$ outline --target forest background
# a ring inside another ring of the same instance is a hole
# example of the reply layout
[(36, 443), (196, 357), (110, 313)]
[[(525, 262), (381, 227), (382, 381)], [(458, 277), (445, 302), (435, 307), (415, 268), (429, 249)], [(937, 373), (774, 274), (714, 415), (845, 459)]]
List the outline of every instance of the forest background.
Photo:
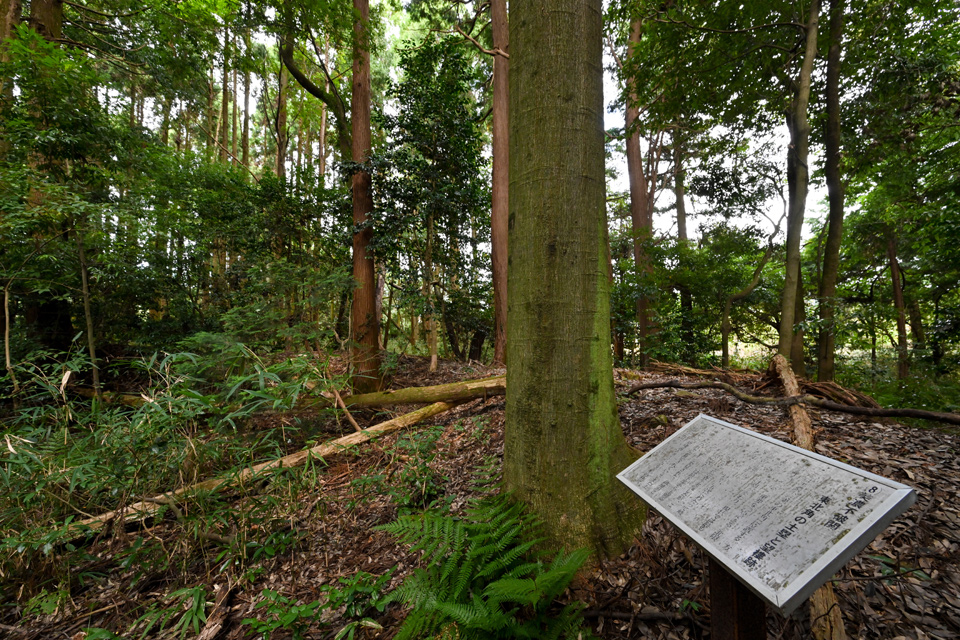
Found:
[[(499, 66), (509, 62), (509, 47), (497, 18), (503, 2), (378, 2), (365, 19), (363, 2), (80, 2), (0, 0), (0, 282), (3, 286), (4, 377), (0, 378), (6, 445), (17, 463), (4, 466), (4, 546), (43, 554), (65, 517), (115, 506), (118, 497), (167, 490), (182, 476), (262, 459), (283, 448), (282, 435), (197, 455), (193, 445), (220, 429), (236, 429), (258, 411), (290, 409), (309, 392), (340, 389), (373, 390), (389, 379), (402, 355), (504, 364), (506, 354), (506, 158), (504, 133), (497, 134)], [(604, 35), (610, 70), (621, 91), (608, 116), (624, 123), (607, 131), (608, 182), (630, 190), (606, 192), (612, 343), (616, 365), (639, 368), (655, 360), (698, 366), (752, 366), (782, 352), (798, 373), (863, 389), (884, 404), (953, 412), (960, 404), (960, 125), (960, 10), (953, 2), (820, 4), (818, 0), (701, 6), (623, 1), (607, 6)], [(70, 390), (138, 392), (155, 401), (133, 412), (68, 400)], [(52, 476), (38, 456), (83, 424), (91, 438), (62, 445), (62, 473)], [(118, 452), (109, 463), (83, 458), (97, 439)], [(809, 184), (825, 186), (827, 203), (807, 201)], [(348, 350), (351, 369), (334, 366)], [(352, 85), (367, 75), (368, 94)], [(67, 483), (69, 506), (56, 501)], [(143, 458), (163, 461), (145, 472)]]

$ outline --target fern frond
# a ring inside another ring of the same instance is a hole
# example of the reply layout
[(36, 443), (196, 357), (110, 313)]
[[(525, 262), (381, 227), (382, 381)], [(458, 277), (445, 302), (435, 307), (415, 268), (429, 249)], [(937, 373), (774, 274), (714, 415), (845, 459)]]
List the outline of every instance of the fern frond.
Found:
[(536, 532), (540, 522), (524, 513), (524, 508), (507, 494), (499, 494), (470, 502), (463, 519), (428, 511), (418, 516), (406, 516), (378, 528), (392, 534), (412, 549), (422, 551), (426, 569), (417, 569), (390, 597), (413, 608), (397, 636), (400, 640), (428, 635), (461, 639), (532, 638), (575, 638), (580, 627), (582, 605), (568, 605), (558, 611), (553, 601), (564, 591), (589, 554), (584, 550), (557, 554), (548, 565), (534, 549), (543, 539), (528, 537)]

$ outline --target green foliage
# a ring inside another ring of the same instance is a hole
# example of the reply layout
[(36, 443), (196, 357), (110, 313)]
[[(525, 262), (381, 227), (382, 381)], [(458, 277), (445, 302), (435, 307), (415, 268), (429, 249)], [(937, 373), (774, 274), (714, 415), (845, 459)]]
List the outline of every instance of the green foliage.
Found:
[(580, 603), (560, 605), (556, 602), (590, 554), (585, 550), (557, 554), (550, 563), (532, 549), (541, 541), (527, 536), (536, 533), (537, 521), (524, 513), (523, 506), (504, 495), (487, 497), (474, 502), (463, 519), (433, 511), (414, 516), (403, 516), (393, 523), (379, 527), (410, 546), (411, 551), (422, 551), (422, 560), (427, 569), (417, 569), (392, 596), (412, 608), (396, 638), (403, 639), (442, 634), (446, 637), (473, 638), (575, 638), (580, 629)]
[(482, 247), (489, 239), (489, 195), (486, 179), (487, 163), (482, 154), (483, 142), (476, 99), (479, 71), (461, 44), (429, 35), (425, 40), (400, 52), (401, 81), (394, 85), (389, 95), (396, 105), (396, 116), (384, 111), (378, 119), (388, 136), (389, 146), (371, 159), (375, 194), (373, 249), (398, 284), (401, 301), (428, 315), (441, 314), (456, 358), (467, 358), (467, 345), (476, 335), (490, 333), (490, 305), (489, 256)]
[(271, 589), (265, 589), (262, 593), (263, 599), (256, 605), (255, 609), (262, 609), (266, 619), (250, 618), (243, 619), (242, 624), (251, 626), (251, 633), (260, 634), (265, 640), (269, 640), (279, 628), (291, 632), (293, 640), (302, 640), (311, 623), (317, 620), (322, 610), (319, 601), (313, 601), (307, 604), (299, 605), (285, 596)]
[(442, 500), (446, 478), (431, 466), (437, 455), (436, 444), (443, 432), (443, 427), (434, 426), (421, 429), (411, 434), (402, 434), (392, 448), (387, 452), (391, 459), (391, 464), (398, 464), (399, 468), (388, 473), (378, 472), (359, 477), (350, 482), (355, 494), (359, 494), (350, 504), (353, 508), (376, 495), (388, 495), (397, 507), (400, 514), (419, 512), (425, 509), (438, 507)]
[(175, 634), (178, 630), (181, 640), (186, 637), (189, 632), (195, 635), (199, 633), (200, 627), (206, 620), (207, 594), (206, 590), (203, 586), (199, 585), (194, 587), (179, 589), (169, 594), (164, 605), (154, 604), (131, 625), (129, 632), (133, 633), (135, 629), (141, 632), (138, 638), (142, 640), (155, 629), (162, 632), (169, 626), (172, 620), (177, 619), (169, 628)]
[(263, 598), (254, 608), (263, 610), (263, 618), (245, 618), (241, 624), (252, 627), (249, 633), (260, 634), (266, 640), (279, 630), (291, 632), (293, 640), (303, 640), (311, 624), (317, 623), (324, 610), (343, 610), (342, 615), (351, 621), (336, 633), (335, 639), (353, 639), (357, 628), (363, 627), (381, 630), (380, 625), (367, 616), (374, 611), (383, 612), (388, 601), (382, 590), (390, 578), (392, 570), (379, 577), (361, 571), (348, 578), (339, 578), (340, 585), (324, 585), (320, 590), (328, 596), (323, 603), (317, 600), (304, 604), (299, 604), (274, 590), (266, 589), (261, 594)]

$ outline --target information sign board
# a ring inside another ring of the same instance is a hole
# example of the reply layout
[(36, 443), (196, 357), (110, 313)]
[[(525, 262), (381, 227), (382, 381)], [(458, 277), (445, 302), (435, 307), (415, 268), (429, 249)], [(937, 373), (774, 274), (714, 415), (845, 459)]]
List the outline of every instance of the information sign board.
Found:
[(616, 476), (665, 518), (683, 531), (746, 586), (787, 616), (916, 500), (916, 493), (910, 487), (723, 421), (701, 414)]

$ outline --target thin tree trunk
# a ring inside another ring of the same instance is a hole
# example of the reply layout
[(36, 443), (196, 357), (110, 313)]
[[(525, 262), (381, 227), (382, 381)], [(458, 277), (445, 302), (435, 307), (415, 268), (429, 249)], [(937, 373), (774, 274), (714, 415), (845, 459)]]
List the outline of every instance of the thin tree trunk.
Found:
[(137, 87), (135, 81), (131, 81), (129, 89), (129, 102), (128, 125), (131, 130), (135, 129), (137, 124), (137, 115), (136, 111), (137, 99)]
[(223, 60), (221, 99), (221, 127), (220, 148), (219, 155), (221, 163), (227, 163), (229, 154), (229, 119), (230, 113), (229, 108), (230, 96), (229, 85), (230, 81), (229, 68), (229, 33), (227, 29), (224, 29)]
[(387, 304), (386, 319), (381, 349), (382, 348), (385, 352), (389, 347), (390, 329), (392, 317), (394, 290), (393, 286), (391, 286), (387, 298)]
[(275, 123), (277, 146), (275, 162), (275, 173), (282, 182), (286, 179), (286, 162), (288, 142), (287, 107), (287, 99), (289, 80), (289, 75), (285, 66), (281, 63), (279, 73), (279, 87), (277, 101), (277, 110)]
[(430, 360), (429, 367), (429, 372), (435, 372), (438, 367), (438, 347), (436, 313), (434, 291), (432, 284), (434, 279), (433, 248), (434, 224), (433, 215), (429, 213), (426, 225), (426, 247), (424, 259), (423, 294), (426, 304), (427, 311), (424, 320), (425, 328), (427, 332), (427, 340)]
[[(506, 364), (507, 288), (508, 219), (509, 211), (509, 61), (504, 55), (495, 54), (493, 62), (493, 155), (491, 235), (492, 278), (494, 293), (494, 364)], [(506, 0), (491, 0), (493, 47), (502, 52), (508, 52), (509, 26), (507, 16)]]
[(208, 82), (207, 109), (206, 146), (206, 156), (208, 160), (212, 157), (214, 143), (217, 133), (216, 128), (218, 124), (214, 115), (214, 100), (215, 96), (214, 75), (214, 66), (211, 64)]
[[(673, 137), (674, 189), (679, 252), (678, 257), (678, 266), (682, 271), (686, 257), (686, 243), (688, 242), (685, 200), (685, 177), (684, 162), (685, 158), (681, 133), (681, 123), (678, 119)], [(681, 336), (686, 345), (694, 345), (693, 316), (693, 297), (690, 288), (685, 284), (681, 284), (676, 287), (679, 291), (681, 310)], [(695, 359), (696, 355), (689, 349), (685, 355), (691, 360)], [(729, 325), (727, 336), (729, 338)]]
[(805, 375), (804, 340), (805, 333), (801, 326), (806, 322), (804, 299), (804, 294), (802, 270), (797, 282), (797, 291), (795, 299), (795, 308), (794, 321), (798, 328), (794, 331), (793, 340), (791, 346), (791, 367), (802, 376)]
[(781, 314), (778, 352), (785, 357), (790, 357), (793, 346), (796, 300), (800, 275), (800, 245), (809, 177), (808, 164), (809, 135), (810, 129), (807, 113), (811, 87), (811, 78), (816, 50), (819, 19), (819, 0), (812, 0), (806, 31), (805, 52), (792, 106), (786, 118), (791, 138), (788, 153), (788, 167), (792, 183), (787, 225), (786, 268), (785, 280), (781, 300)]
[(673, 148), (674, 158), (674, 178), (676, 209), (676, 216), (678, 232), (678, 240), (685, 243), (688, 239), (687, 230), (687, 219), (685, 204), (685, 171), (683, 167), (684, 159), (683, 145), (678, 122), (677, 129), (674, 135), (674, 144)]
[(161, 143), (165, 148), (169, 143), (169, 131), (173, 99), (169, 98), (165, 100), (163, 108), (163, 114), (160, 133)]
[[(652, 221), (650, 213), (649, 188), (647, 178), (645, 174), (639, 134), (639, 107), (636, 101), (636, 92), (631, 82), (625, 114), (626, 154), (629, 180), (631, 225), (633, 236), (633, 248), (635, 267), (638, 274), (646, 273), (650, 267), (644, 246), (652, 234)], [(650, 322), (649, 302), (646, 296), (642, 295), (637, 298), (638, 346), (641, 367), (649, 362), (648, 349), (648, 342), (651, 331)], [(634, 48), (639, 45), (641, 36), (641, 21), (635, 18), (631, 23), (628, 44), (628, 60), (634, 53)]]
[(542, 519), (547, 546), (591, 549), (600, 557), (618, 555), (634, 538), (645, 517), (643, 505), (615, 480), (615, 475), (637, 458), (622, 435), (616, 411), (610, 329), (610, 291), (603, 234), (606, 227), (603, 124), (602, 9), (601, 0), (554, 0), (547, 11), (539, 0), (513, 0), (510, 5), (510, 201), (511, 213), (507, 360), (510, 368), (504, 448), (504, 485)]
[(840, 145), (840, 111), (839, 88), (841, 57), (841, 44), (843, 29), (844, 0), (831, 0), (829, 17), (830, 41), (827, 61), (826, 84), (826, 103), (827, 117), (825, 141), (825, 174), (828, 192), (829, 208), (827, 237), (824, 250), (822, 274), (819, 293), (819, 311), (820, 327), (818, 345), (818, 381), (832, 381), (835, 374), (835, 334), (836, 286), (838, 277), (844, 213), (844, 186), (840, 171), (841, 150)]
[(4, 288), (4, 344), (5, 366), (8, 375), (12, 383), (12, 390), (15, 397), (19, 394), (19, 388), (18, 381), (12, 363), (10, 335), (11, 320), (10, 307), (10, 288), (13, 281), (9, 280)]
[(755, 270), (750, 283), (744, 288), (727, 298), (725, 302), (721, 328), (722, 342), (722, 357), (721, 368), (729, 368), (729, 335), (732, 329), (730, 317), (733, 304), (738, 301), (750, 295), (759, 283), (760, 277), (765, 266), (771, 257), (773, 252), (772, 239), (779, 230), (779, 225), (771, 237), (771, 241), (764, 255)]
[(231, 93), (232, 99), (231, 153), (232, 157), (232, 162), (235, 166), (238, 162), (238, 132), (239, 134), (238, 121), (239, 117), (237, 96), (238, 74), (236, 70), (232, 71), (232, 89)]
[[(909, 293), (905, 293), (905, 297), (909, 316), (909, 321), (911, 333), (913, 340), (913, 350), (922, 350), (926, 348), (926, 339), (921, 310), (917, 298)], [(908, 292), (911, 290), (907, 287)]]
[(249, 136), (250, 114), (250, 72), (246, 70), (244, 81), (244, 109), (243, 124), (242, 141), (241, 145), (242, 149), (242, 164), (244, 168), (249, 169)]
[(92, 367), (92, 377), (94, 390), (97, 395), (101, 393), (98, 362), (96, 356), (96, 346), (90, 296), (88, 266), (82, 237), (79, 228), (75, 231), (81, 272), (81, 280), (83, 304), (86, 327), (88, 351)]
[[(381, 385), (380, 356), (378, 349), (379, 319), (376, 315), (376, 281), (373, 257), (367, 251), (373, 236), (369, 215), (373, 208), (370, 172), (358, 169), (352, 176), (353, 221), (355, 230), (353, 237), (353, 275), (358, 287), (354, 291), (351, 312), (353, 346), (351, 360), (353, 371), (352, 383), (355, 392), (375, 391)], [(352, 158), (354, 163), (361, 164), (367, 161), (371, 152), (370, 98), (369, 7), (368, 0), (354, 0), (354, 41), (352, 79)]]
[(888, 239), (887, 248), (887, 254), (890, 267), (894, 305), (896, 311), (897, 325), (898, 379), (902, 380), (907, 378), (909, 374), (909, 353), (907, 343), (906, 314), (901, 275), (897, 254), (896, 240), (892, 236)]

